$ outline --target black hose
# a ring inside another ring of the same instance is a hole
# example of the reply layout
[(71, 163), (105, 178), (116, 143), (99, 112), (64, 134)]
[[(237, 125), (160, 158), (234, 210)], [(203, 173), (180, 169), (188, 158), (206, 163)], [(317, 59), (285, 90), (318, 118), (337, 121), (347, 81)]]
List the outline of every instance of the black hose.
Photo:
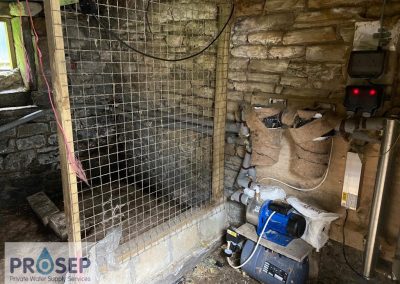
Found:
[(217, 35), (212, 41), (199, 51), (190, 55), (179, 58), (174, 59), (164, 58), (152, 55), (142, 51), (128, 44), (124, 41), (116, 34), (105, 26), (101, 21), (96, 15), (92, 14), (93, 16), (102, 28), (106, 29), (108, 33), (124, 46), (142, 55), (153, 59), (170, 62), (176, 62), (185, 60), (190, 59), (197, 56), (201, 54), (205, 51), (213, 44), (217, 41), (229, 23), (233, 16), (234, 10), (234, 5), (232, 2), (232, 7), (230, 13), (230, 14), (227, 20), (224, 24), (222, 28)]

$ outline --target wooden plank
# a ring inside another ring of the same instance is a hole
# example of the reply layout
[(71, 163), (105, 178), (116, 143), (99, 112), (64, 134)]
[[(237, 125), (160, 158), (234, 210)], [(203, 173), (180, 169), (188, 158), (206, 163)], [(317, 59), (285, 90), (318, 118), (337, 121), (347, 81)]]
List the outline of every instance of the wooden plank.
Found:
[[(302, 239), (298, 238), (294, 239), (285, 247), (272, 242), (263, 238), (262, 238), (259, 244), (280, 254), (296, 261), (301, 262), (313, 251), (313, 247), (306, 242)], [(256, 231), (255, 226), (248, 223), (245, 223), (235, 231), (245, 237), (257, 243), (258, 237)]]
[(53, 95), (56, 105), (58, 115), (61, 124), (64, 130), (65, 136), (67, 141), (64, 141), (62, 134), (58, 128), (58, 139), (60, 154), (60, 159), (62, 178), (64, 202), (65, 211), (67, 222), (69, 241), (77, 242), (81, 242), (79, 207), (78, 203), (77, 182), (76, 176), (67, 159), (66, 143), (68, 143), (72, 152), (74, 151), (72, 126), (70, 106), (68, 89), (63, 36), (61, 22), (60, 5), (59, 0), (44, 1), (47, 35), (48, 41), (50, 62), (52, 75), (52, 81)]
[[(231, 29), (231, 21), (225, 29), (218, 40), (217, 47), (216, 81), (215, 95), (214, 114), (213, 152), (212, 185), (212, 193), (214, 201), (218, 202), (222, 200), (224, 189), (224, 165), (225, 133), (225, 126), (227, 111), (226, 107), (227, 105), (227, 86), (228, 70), (229, 48), (229, 44)], [(220, 30), (226, 21), (231, 8), (230, 5), (223, 4), (219, 6), (219, 22), (218, 26)]]

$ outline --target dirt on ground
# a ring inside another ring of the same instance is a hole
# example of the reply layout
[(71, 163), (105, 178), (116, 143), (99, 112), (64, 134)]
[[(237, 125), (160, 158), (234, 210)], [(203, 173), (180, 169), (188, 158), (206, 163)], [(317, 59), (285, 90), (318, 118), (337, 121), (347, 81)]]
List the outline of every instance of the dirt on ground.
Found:
[[(352, 271), (345, 262), (341, 244), (336, 242), (329, 242), (322, 250), (318, 257), (318, 279), (309, 279), (308, 284), (357, 284), (361, 283), (376, 284), (382, 284), (397, 283), (378, 273), (375, 278), (368, 281), (363, 279)], [(195, 284), (239, 283), (246, 284), (254, 284), (259, 282), (251, 278), (240, 270), (236, 270), (230, 267), (222, 253), (222, 249), (218, 249), (206, 258), (200, 263), (189, 273), (179, 281), (179, 284), (184, 284), (188, 283)], [(362, 272), (362, 253), (351, 248), (346, 247), (346, 254), (349, 262), (358, 272)]]

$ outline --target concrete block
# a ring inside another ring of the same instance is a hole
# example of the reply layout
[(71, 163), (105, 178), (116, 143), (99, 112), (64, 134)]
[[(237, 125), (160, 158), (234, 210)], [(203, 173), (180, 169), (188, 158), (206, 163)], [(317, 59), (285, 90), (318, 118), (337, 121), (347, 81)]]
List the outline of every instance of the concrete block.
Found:
[(193, 224), (181, 231), (171, 237), (171, 254), (173, 262), (179, 261), (189, 254), (195, 250), (195, 248), (200, 246), (200, 241), (198, 229), (197, 225)]
[(228, 222), (226, 210), (223, 207), (217, 208), (215, 213), (210, 216), (199, 221), (199, 237), (202, 242), (210, 242), (219, 238), (223, 235), (224, 231), (228, 226)]
[(53, 230), (60, 239), (64, 241), (68, 239), (68, 232), (66, 224), (66, 217), (64, 213), (65, 212), (58, 212), (56, 213), (51, 215), (48, 219), (49, 223), (49, 227)]
[(55, 214), (60, 212), (60, 211), (56, 206), (48, 197), (44, 192), (39, 192), (37, 193), (27, 197), (27, 200), (29, 204), (33, 210), (41, 220), (43, 224), (47, 226), (49, 223), (49, 219), (51, 215)]
[(152, 277), (157, 274), (164, 270), (170, 264), (174, 261), (171, 256), (170, 249), (171, 245), (171, 241), (168, 239), (164, 239), (148, 249), (141, 253), (132, 260), (132, 268), (135, 272), (136, 283), (147, 283), (151, 282)]

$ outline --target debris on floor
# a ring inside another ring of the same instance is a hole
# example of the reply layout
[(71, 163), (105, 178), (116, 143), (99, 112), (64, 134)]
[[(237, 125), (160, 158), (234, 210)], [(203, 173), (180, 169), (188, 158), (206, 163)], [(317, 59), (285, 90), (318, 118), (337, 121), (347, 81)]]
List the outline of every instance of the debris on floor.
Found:
[[(188, 283), (195, 284), (205, 284), (209, 283), (216, 284), (222, 283), (241, 284), (255, 284), (259, 282), (251, 278), (240, 270), (235, 270), (229, 266), (225, 258), (221, 253), (222, 249), (217, 249), (194, 268), (192, 272), (186, 275), (179, 284), (184, 284)], [(319, 276), (317, 280), (309, 281), (308, 284), (335, 284), (339, 283), (354, 284), (364, 283), (364, 280), (354, 273), (346, 264), (342, 254), (342, 244), (331, 241), (321, 251), (321, 260), (319, 263)], [(352, 248), (347, 247), (349, 262), (357, 269), (361, 272), (362, 258), (362, 253)], [(381, 274), (377, 274), (375, 278), (368, 281), (368, 284), (388, 284), (393, 282)]]

